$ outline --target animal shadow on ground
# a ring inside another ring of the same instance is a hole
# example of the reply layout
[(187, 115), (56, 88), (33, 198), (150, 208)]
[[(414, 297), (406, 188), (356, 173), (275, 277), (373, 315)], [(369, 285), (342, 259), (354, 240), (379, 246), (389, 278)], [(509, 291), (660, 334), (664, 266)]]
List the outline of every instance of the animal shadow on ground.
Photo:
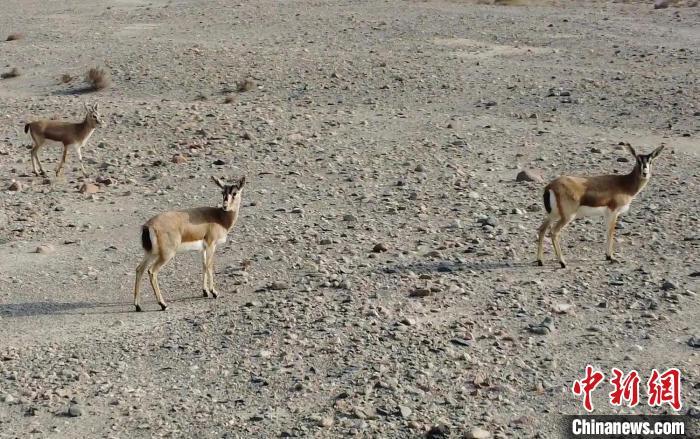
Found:
[[(44, 301), (42, 302), (32, 302), (8, 304), (0, 304), (0, 317), (4, 318), (19, 317), (27, 317), (49, 315), (68, 315), (91, 314), (120, 314), (131, 313), (133, 310), (133, 302), (127, 302), (50, 302)], [(172, 298), (169, 302), (176, 303), (205, 300), (206, 299), (200, 296)], [(145, 312), (156, 311), (155, 309), (151, 310), (144, 309)]]
[[(4, 318), (11, 317), (26, 317), (48, 315), (75, 314), (115, 314), (127, 312), (124, 308), (124, 303), (104, 303), (82, 302), (32, 302), (8, 304), (4, 304), (0, 305), (0, 316)], [(108, 309), (118, 307), (120, 309)]]
[(74, 87), (64, 90), (59, 90), (52, 93), (53, 95), (60, 96), (68, 96), (72, 95), (77, 96), (95, 92), (94, 88), (88, 85), (83, 86)]
[(534, 268), (536, 264), (532, 261), (518, 262), (503, 260), (501, 261), (485, 261), (463, 262), (446, 261), (424, 262), (416, 263), (405, 265), (391, 265), (387, 266), (382, 269), (385, 273), (391, 274), (409, 271), (416, 273), (430, 273), (437, 272), (448, 273), (469, 270), (480, 270), (484, 271), (503, 270), (514, 270), (526, 268)]

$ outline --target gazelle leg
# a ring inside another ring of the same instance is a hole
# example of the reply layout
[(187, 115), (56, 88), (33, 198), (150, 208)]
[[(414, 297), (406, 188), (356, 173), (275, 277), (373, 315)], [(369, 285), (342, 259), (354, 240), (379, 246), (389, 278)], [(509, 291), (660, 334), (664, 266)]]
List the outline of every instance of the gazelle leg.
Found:
[(206, 253), (206, 257), (207, 261), (206, 260), (207, 269), (209, 277), (209, 290), (214, 298), (217, 298), (219, 294), (215, 289), (214, 284), (214, 277), (213, 266), (215, 249), (215, 245), (212, 244), (211, 246), (207, 247)]
[(81, 149), (82, 145), (76, 145), (76, 151), (79, 162), (84, 179), (85, 178), (89, 177), (88, 176), (85, 170), (82, 157)]
[(61, 158), (55, 172), (57, 177), (63, 174), (63, 169), (67, 156), (68, 149), (69, 145), (63, 145), (63, 150)]
[(35, 138), (33, 134), (32, 137), (34, 144), (31, 150), (32, 165), (33, 171), (37, 176), (42, 175), (46, 175), (40, 163), (38, 153), (43, 144), (43, 140)]
[(31, 150), (31, 161), (32, 169), (33, 173), (37, 176), (40, 175), (39, 170), (37, 166), (37, 160), (36, 156), (37, 152), (37, 148), (34, 144)]
[(153, 264), (149, 270), (149, 274), (151, 285), (153, 289), (158, 302), (161, 307), (163, 311), (167, 309), (167, 305), (164, 301), (160, 290), (157, 277), (158, 273), (164, 264), (165, 265), (175, 254), (170, 254), (166, 256), (161, 254), (157, 261)]
[(541, 225), (538, 230), (538, 238), (537, 257), (537, 261), (539, 266), (544, 266), (543, 259), (543, 254), (544, 240), (546, 233), (550, 226), (553, 220), (551, 216), (548, 215), (545, 219)]
[(607, 241), (606, 256), (606, 260), (613, 262), (617, 262), (613, 255), (614, 243), (614, 236), (618, 215), (617, 213), (611, 213), (607, 215)]
[(147, 253), (142, 261), (138, 266), (136, 270), (136, 277), (134, 289), (134, 305), (137, 312), (143, 311), (142, 310), (139, 303), (140, 287), (141, 281), (144, 273), (147, 268), (153, 263), (156, 258), (156, 256), (150, 253)]
[(207, 262), (206, 249), (201, 252), (202, 260), (203, 283), (202, 288), (203, 293), (202, 296), (204, 297), (208, 297), (208, 269)]
[(560, 235), (561, 231), (574, 217), (561, 217), (552, 229), (551, 236), (553, 246), (558, 259), (562, 268), (566, 268), (566, 264), (563, 257), (562, 252), (560, 245)]

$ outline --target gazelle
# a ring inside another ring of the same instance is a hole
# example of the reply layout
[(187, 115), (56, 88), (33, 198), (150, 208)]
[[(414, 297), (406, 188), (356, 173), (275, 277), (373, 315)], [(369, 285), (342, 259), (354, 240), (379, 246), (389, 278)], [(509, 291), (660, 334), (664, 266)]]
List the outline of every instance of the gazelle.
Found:
[(98, 125), (99, 127), (103, 122), (98, 110), (98, 105), (89, 106), (85, 103), (86, 115), (83, 121), (78, 123), (42, 119), (32, 122), (26, 124), (24, 128), (25, 133), (29, 132), (33, 140), (34, 144), (31, 150), (32, 167), (35, 175), (46, 175), (40, 163), (38, 154), (40, 149), (44, 144), (46, 140), (51, 140), (63, 143), (63, 153), (56, 171), (56, 176), (62, 175), (63, 167), (66, 160), (68, 149), (71, 145), (75, 148), (78, 156), (83, 176), (87, 177), (82, 158), (81, 149), (86, 143)]
[(157, 278), (159, 270), (179, 252), (198, 251), (202, 253), (203, 281), (203, 297), (208, 297), (209, 292), (215, 299), (219, 294), (214, 287), (213, 261), (216, 246), (225, 242), (227, 235), (236, 223), (239, 213), (243, 187), (246, 177), (242, 177), (235, 183), (229, 186), (215, 177), (211, 179), (221, 188), (223, 197), (223, 207), (204, 207), (174, 211), (168, 211), (157, 215), (150, 219), (142, 226), (141, 241), (145, 254), (144, 258), (137, 268), (134, 292), (134, 304), (137, 312), (142, 310), (139, 301), (140, 283), (145, 270), (148, 269), (151, 285), (162, 310), (166, 310), (167, 306), (161, 294)]
[(635, 166), (628, 175), (606, 175), (586, 177), (561, 176), (550, 182), (544, 189), (543, 199), (547, 215), (539, 228), (537, 256), (538, 264), (543, 266), (543, 247), (545, 234), (551, 225), (551, 238), (554, 249), (562, 268), (566, 267), (560, 245), (560, 234), (563, 228), (575, 218), (580, 217), (601, 215), (605, 216), (607, 224), (607, 237), (606, 260), (616, 262), (613, 254), (615, 226), (619, 215), (626, 212), (635, 196), (643, 189), (650, 179), (652, 161), (664, 150), (664, 145), (657, 148), (651, 153), (646, 155), (638, 155), (630, 144), (626, 142), (625, 147), (635, 158)]

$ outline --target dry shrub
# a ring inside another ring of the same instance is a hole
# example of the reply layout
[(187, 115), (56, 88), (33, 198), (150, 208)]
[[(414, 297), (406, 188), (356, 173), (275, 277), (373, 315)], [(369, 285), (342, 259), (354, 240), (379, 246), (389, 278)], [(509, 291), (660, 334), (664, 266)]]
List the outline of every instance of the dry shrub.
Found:
[(71, 82), (75, 79), (72, 75), (68, 74), (62, 74), (60, 78), (60, 82), (66, 84)]
[(16, 33), (11, 33), (6, 39), (6, 41), (15, 41), (24, 38), (24, 36), (22, 33), (14, 32)]
[(20, 72), (18, 68), (14, 67), (9, 71), (1, 74), (0, 77), (3, 79), (14, 78), (20, 76)]
[(254, 81), (253, 80), (249, 78), (244, 78), (246, 79), (241, 80), (236, 83), (236, 90), (240, 93), (250, 91), (254, 89), (255, 89), (256, 85)]
[(90, 69), (87, 74), (86, 79), (89, 85), (92, 90), (101, 90), (107, 88), (111, 83), (109, 73), (104, 70), (100, 68), (95, 67)]
[(224, 103), (229, 104), (233, 103), (235, 100), (235, 98), (233, 96), (229, 95), (224, 98)]

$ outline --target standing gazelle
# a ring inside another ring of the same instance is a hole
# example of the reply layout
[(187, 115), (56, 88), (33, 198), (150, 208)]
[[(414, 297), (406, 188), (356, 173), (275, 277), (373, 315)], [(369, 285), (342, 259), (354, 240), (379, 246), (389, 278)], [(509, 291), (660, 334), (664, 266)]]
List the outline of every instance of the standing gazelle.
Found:
[(638, 155), (629, 143), (625, 143), (626, 148), (635, 158), (635, 166), (628, 175), (606, 175), (586, 177), (561, 176), (550, 182), (544, 189), (543, 199), (547, 215), (539, 229), (537, 255), (538, 265), (543, 266), (543, 246), (545, 234), (552, 224), (557, 221), (551, 228), (551, 238), (554, 249), (562, 268), (566, 267), (560, 245), (560, 234), (563, 228), (576, 217), (604, 215), (607, 223), (607, 237), (606, 260), (613, 262), (617, 260), (613, 257), (614, 233), (618, 216), (626, 212), (635, 196), (645, 187), (651, 176), (651, 164), (664, 148), (663, 144), (648, 155)]
[(145, 270), (148, 269), (151, 285), (162, 310), (166, 310), (167, 306), (162, 297), (157, 278), (159, 270), (179, 252), (198, 251), (202, 253), (203, 279), (203, 297), (207, 297), (210, 292), (215, 299), (219, 294), (214, 287), (214, 278), (213, 263), (216, 246), (225, 242), (227, 235), (236, 223), (238, 217), (245, 177), (241, 177), (234, 185), (227, 185), (215, 177), (211, 179), (222, 189), (223, 207), (206, 207), (164, 212), (153, 217), (142, 226), (141, 240), (145, 255), (143, 261), (137, 266), (134, 293), (134, 304), (137, 312), (142, 310), (139, 304), (140, 283)]
[(34, 144), (31, 150), (31, 156), (33, 172), (37, 175), (46, 175), (39, 160), (38, 152), (47, 139), (63, 143), (63, 152), (58, 166), (56, 170), (56, 176), (62, 174), (64, 164), (66, 160), (68, 149), (71, 145), (75, 148), (78, 156), (83, 176), (87, 178), (87, 174), (83, 165), (81, 149), (86, 143), (94, 131), (96, 127), (102, 124), (103, 122), (98, 111), (98, 105), (89, 106), (85, 103), (86, 115), (83, 121), (78, 123), (42, 119), (32, 122), (26, 124), (24, 128), (25, 133), (29, 132), (33, 140)]

